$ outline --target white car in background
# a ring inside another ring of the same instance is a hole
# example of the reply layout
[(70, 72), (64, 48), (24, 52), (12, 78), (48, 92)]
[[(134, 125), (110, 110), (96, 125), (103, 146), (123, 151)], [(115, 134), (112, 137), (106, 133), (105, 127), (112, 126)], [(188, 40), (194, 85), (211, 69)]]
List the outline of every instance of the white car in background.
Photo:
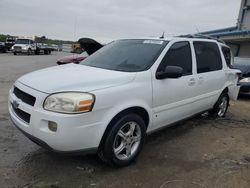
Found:
[(127, 39), (115, 41), (105, 46), (78, 64), (71, 64), (49, 68), (33, 72), (23, 76), (16, 81), (9, 94), (9, 112), (12, 120), (18, 129), (36, 143), (53, 151), (65, 153), (74, 152), (97, 153), (104, 161), (117, 166), (126, 166), (136, 159), (142, 148), (146, 135), (167, 126), (197, 114), (209, 111), (219, 117), (225, 116), (229, 105), (229, 98), (236, 100), (239, 90), (237, 85), (239, 70), (232, 69), (228, 66), (226, 58), (230, 53), (230, 48), (223, 43), (214, 40), (199, 38), (177, 38), (159, 39), (155, 38)]

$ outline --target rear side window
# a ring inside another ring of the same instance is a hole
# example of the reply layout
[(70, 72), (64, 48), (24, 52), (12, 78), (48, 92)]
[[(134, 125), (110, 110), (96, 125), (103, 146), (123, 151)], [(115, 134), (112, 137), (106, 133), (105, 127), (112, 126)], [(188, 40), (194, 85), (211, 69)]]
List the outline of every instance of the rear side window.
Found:
[(158, 72), (165, 70), (166, 66), (178, 66), (182, 68), (183, 68), (183, 75), (188, 75), (192, 74), (192, 59), (190, 46), (189, 42), (177, 42), (172, 45), (166, 54), (157, 71)]
[(230, 67), (232, 63), (231, 62), (231, 53), (230, 48), (224, 47), (223, 45), (222, 50), (227, 66), (228, 64), (228, 67)]
[(194, 42), (194, 46), (195, 50), (197, 65), (197, 73), (211, 72), (212, 71), (221, 70), (222, 68), (222, 62), (219, 49), (217, 44), (212, 42)]

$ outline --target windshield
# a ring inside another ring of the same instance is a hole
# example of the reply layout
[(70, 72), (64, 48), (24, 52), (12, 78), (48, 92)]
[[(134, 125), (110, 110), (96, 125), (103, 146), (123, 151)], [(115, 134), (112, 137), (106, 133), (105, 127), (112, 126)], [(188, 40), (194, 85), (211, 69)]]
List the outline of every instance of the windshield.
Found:
[(152, 65), (156, 59), (162, 51), (166, 45), (168, 41), (158, 40), (145, 40), (139, 39), (141, 40), (121, 40), (113, 42), (105, 46), (81, 62), (80, 64), (90, 66), (106, 69), (119, 71), (130, 72), (136, 72), (145, 70), (152, 66)]
[(16, 44), (29, 44), (29, 40), (27, 39), (17, 39), (15, 43)]
[(234, 65), (246, 65), (250, 66), (250, 58), (243, 58), (235, 57), (234, 60)]

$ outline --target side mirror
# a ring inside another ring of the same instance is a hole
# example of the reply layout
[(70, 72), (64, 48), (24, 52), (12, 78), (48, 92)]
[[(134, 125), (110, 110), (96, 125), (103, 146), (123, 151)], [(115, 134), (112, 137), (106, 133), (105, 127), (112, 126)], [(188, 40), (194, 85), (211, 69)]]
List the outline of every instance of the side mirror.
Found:
[(177, 78), (182, 77), (183, 72), (183, 68), (176, 66), (167, 66), (164, 71), (158, 72), (156, 74), (156, 79), (161, 80), (161, 79), (172, 78)]

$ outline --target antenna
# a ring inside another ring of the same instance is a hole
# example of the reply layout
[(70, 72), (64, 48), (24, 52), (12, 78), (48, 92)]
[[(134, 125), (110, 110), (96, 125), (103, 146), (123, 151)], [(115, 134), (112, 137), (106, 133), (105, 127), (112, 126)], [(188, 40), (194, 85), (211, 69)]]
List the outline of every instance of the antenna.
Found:
[(74, 39), (75, 41), (76, 39), (76, 31), (77, 27), (76, 29), (77, 25), (77, 16), (75, 16), (74, 23), (74, 37), (73, 35)]
[(74, 59), (76, 55), (75, 52), (74, 48), (75, 48), (76, 35), (77, 23), (77, 17), (75, 14), (74, 25), (74, 35), (73, 33), (74, 37), (73, 35), (74, 41), (73, 45), (71, 45), (71, 50), (74, 51), (73, 55)]
[(161, 35), (160, 39), (164, 39), (165, 37), (165, 32), (163, 32), (162, 37)]
[(200, 33), (199, 29), (196, 27), (197, 34), (198, 33)]

